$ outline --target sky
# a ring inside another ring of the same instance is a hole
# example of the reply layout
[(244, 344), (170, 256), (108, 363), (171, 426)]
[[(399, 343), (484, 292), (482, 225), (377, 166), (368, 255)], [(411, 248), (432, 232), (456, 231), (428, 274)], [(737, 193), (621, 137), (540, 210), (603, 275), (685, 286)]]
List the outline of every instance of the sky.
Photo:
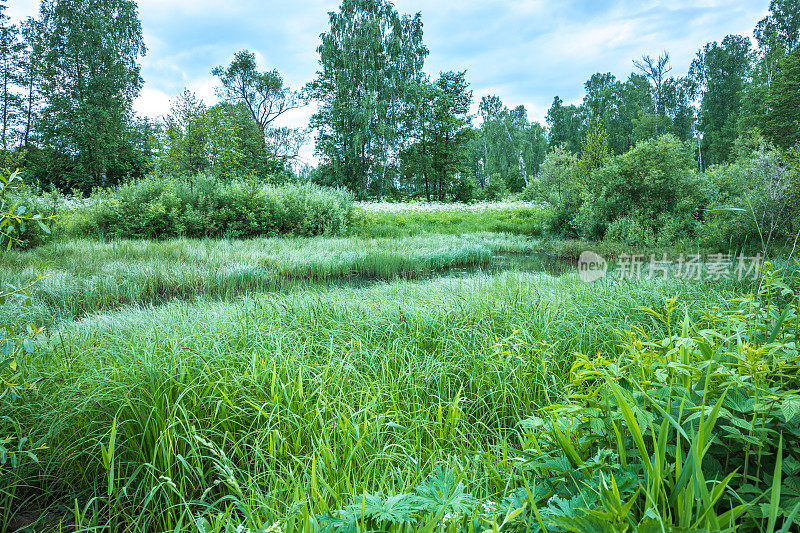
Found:
[[(508, 107), (525, 106), (530, 119), (542, 122), (556, 94), (568, 103), (580, 103), (584, 93), (583, 83), (595, 72), (608, 72), (625, 79), (634, 69), (632, 61), (645, 54), (655, 56), (667, 49), (672, 59), (673, 75), (684, 75), (698, 50), (707, 42), (720, 41), (728, 34), (750, 35), (757, 22), (767, 14), (769, 0), (395, 0), (395, 7), (402, 13), (422, 12), (425, 43), (430, 51), (424, 70), (434, 78), (442, 71), (465, 70), (474, 95), (474, 110), (483, 95), (497, 94)], [(291, 88), (299, 88), (315, 77), (318, 66), (319, 35), (328, 29), (328, 12), (338, 10), (339, 0), (139, 0), (138, 5), (148, 54), (141, 60), (144, 86), (134, 108), (140, 114), (157, 118), (169, 112), (170, 102), (186, 87), (209, 104), (216, 102), (216, 80), (210, 73), (215, 66), (229, 64), (235, 52), (246, 49), (255, 52), (262, 70), (277, 68)], [(38, 14), (38, 0), (9, 0), (7, 14), (17, 20)], [(282, 125), (306, 127), (314, 105), (283, 116)], [(310, 142), (301, 152), (301, 159), (314, 164), (313, 147)]]

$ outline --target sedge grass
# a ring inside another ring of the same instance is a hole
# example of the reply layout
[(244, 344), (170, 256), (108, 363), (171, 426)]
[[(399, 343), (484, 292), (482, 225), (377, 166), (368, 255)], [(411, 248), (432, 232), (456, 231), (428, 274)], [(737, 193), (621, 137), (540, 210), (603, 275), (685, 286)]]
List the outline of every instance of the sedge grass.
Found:
[(17, 499), (42, 494), (28, 504), (40, 508), (73, 509), (64, 520), (85, 529), (102, 526), (160, 531), (193, 529), (199, 517), (236, 524), (268, 524), (280, 521), (291, 530), (289, 517), (298, 516), (312, 530), (317, 517), (341, 508), (363, 493), (397, 494), (423, 481), (439, 464), (457, 472), (473, 493), (485, 498), (504, 494), (514, 476), (514, 465), (506, 460), (519, 421), (544, 405), (560, 401), (575, 351), (588, 354), (614, 350), (616, 330), (636, 326), (664, 336), (663, 326), (637, 307), (663, 308), (665, 299), (676, 296), (685, 308), (722, 305), (741, 288), (731, 284), (674, 281), (580, 283), (575, 276), (509, 273), (418, 281), (397, 280), (368, 287), (309, 287), (300, 291), (251, 294), (234, 301), (173, 301), (159, 307), (129, 308), (98, 314), (51, 329), (36, 356), (25, 363), (27, 381), (36, 384), (6, 408), (16, 427), (4, 422), (3, 432), (27, 436), (39, 462), (27, 461), (16, 471)]
[(33, 297), (34, 305), (23, 308), (8, 306), (2, 308), (0, 318), (21, 319), (47, 325), (126, 305), (159, 304), (174, 298), (189, 299), (200, 296), (218, 299), (230, 299), (238, 295), (281, 288), (289, 279), (291, 289), (303, 284), (342, 280), (387, 280), (396, 277), (415, 278), (456, 268), (487, 267), (498, 253), (526, 254), (531, 252), (537, 243), (526, 238), (503, 234), (477, 234), (460, 236), (423, 235), (398, 239), (332, 238), (293, 239), (207, 240), (178, 239), (169, 241), (124, 240), (103, 242), (95, 240), (58, 240), (28, 251), (12, 251), (0, 255), (0, 283), (23, 285), (41, 274), (49, 276), (36, 287)]

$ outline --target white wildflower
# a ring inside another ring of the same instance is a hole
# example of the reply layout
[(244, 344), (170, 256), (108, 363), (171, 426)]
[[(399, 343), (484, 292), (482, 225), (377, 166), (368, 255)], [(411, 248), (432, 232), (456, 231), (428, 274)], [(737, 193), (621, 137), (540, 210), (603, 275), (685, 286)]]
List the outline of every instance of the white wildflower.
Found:
[(491, 501), (487, 501), (482, 503), (483, 510), (485, 514), (490, 515), (491, 515), (495, 514), (498, 508), (498, 504), (495, 502)]
[(261, 533), (283, 533), (283, 531), (279, 521), (261, 530)]
[(463, 517), (463, 513), (448, 513), (443, 516), (442, 521), (442, 525), (447, 525), (451, 523), (456, 524), (461, 521)]

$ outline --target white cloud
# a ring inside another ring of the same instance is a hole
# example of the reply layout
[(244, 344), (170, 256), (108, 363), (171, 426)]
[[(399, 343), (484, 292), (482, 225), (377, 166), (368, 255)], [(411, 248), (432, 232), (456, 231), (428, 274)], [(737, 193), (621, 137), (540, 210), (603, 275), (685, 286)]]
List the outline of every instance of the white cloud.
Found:
[[(545, 0), (395, 0), (395, 7), (404, 14), (422, 11), (426, 43), (430, 50), (425, 70), (434, 77), (442, 70), (466, 70), (477, 103), (486, 94), (497, 94), (509, 108), (524, 103), (532, 120), (543, 121), (555, 94), (567, 102), (581, 102), (585, 80), (595, 72), (612, 72), (619, 78), (626, 78), (633, 69), (632, 60), (644, 54), (655, 55), (665, 49), (671, 52), (674, 75), (685, 73), (696, 51), (706, 43), (732, 33), (750, 35), (757, 21), (766, 14), (767, 0), (567, 0), (556, 2)], [(255, 52), (261, 68), (278, 68), (288, 85), (298, 89), (313, 78), (317, 69), (319, 34), (327, 30), (328, 12), (338, 9), (339, 0), (227, 0), (138, 0), (148, 54), (141, 62), (145, 87), (136, 105), (139, 112), (156, 117), (169, 109), (169, 102), (186, 86), (209, 104), (216, 102), (211, 68), (229, 62), (235, 52), (246, 48)], [(39, 0), (11, 0), (7, 13), (15, 19), (36, 15)], [(287, 115), (287, 125), (305, 126), (310, 110)]]
[(161, 91), (144, 86), (139, 96), (134, 103), (134, 109), (138, 114), (150, 117), (160, 117), (168, 114), (170, 107), (170, 96)]

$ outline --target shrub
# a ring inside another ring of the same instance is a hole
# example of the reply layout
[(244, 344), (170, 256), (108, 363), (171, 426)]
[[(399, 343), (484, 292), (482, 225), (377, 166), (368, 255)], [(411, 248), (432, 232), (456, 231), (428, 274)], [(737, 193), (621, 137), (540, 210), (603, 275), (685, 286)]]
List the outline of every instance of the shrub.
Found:
[(800, 200), (800, 188), (797, 169), (793, 167), (792, 151), (783, 154), (766, 144), (760, 136), (744, 136), (737, 141), (737, 159), (731, 163), (716, 166), (707, 171), (705, 181), (709, 203), (700, 232), (701, 241), (707, 245), (734, 249), (757, 248), (764, 252), (771, 242), (793, 238), (800, 223), (798, 204)]
[(465, 172), (460, 174), (457, 180), (452, 187), (452, 196), (454, 201), (465, 203), (468, 203), (476, 199), (476, 197), (479, 193), (477, 184), (474, 178)]
[(582, 236), (593, 239), (603, 238), (612, 222), (623, 217), (634, 218), (641, 227), (643, 234), (657, 234), (660, 229), (658, 225), (663, 219), (662, 215), (684, 219), (693, 218), (704, 205), (698, 178), (694, 170), (694, 162), (689, 147), (670, 134), (640, 143), (628, 152), (609, 160), (604, 166), (592, 172), (588, 183), (583, 185), (582, 202), (574, 221)]
[(551, 233), (563, 236), (575, 236), (576, 234), (572, 221), (581, 202), (580, 191), (578, 184), (578, 166), (577, 157), (566, 150), (564, 146), (557, 146), (548, 153), (540, 168), (539, 176), (531, 182), (523, 193), (523, 198), (528, 201), (539, 201), (553, 206), (547, 224), (547, 230)]
[(78, 212), (68, 215), (68, 223), (63, 227), (74, 235), (156, 239), (180, 236), (195, 237), (229, 237), (240, 238), (286, 234), (301, 236), (338, 235), (347, 232), (352, 210), (352, 197), (344, 191), (324, 188), (313, 185), (290, 185), (276, 186), (266, 185), (254, 179), (220, 181), (208, 176), (200, 176), (192, 181), (170, 178), (151, 177), (125, 184), (113, 190), (97, 190)]
[(501, 175), (496, 173), (490, 176), (483, 192), (485, 199), (489, 201), (498, 201), (503, 199), (505, 192), (505, 181)]
[(612, 242), (624, 243), (630, 246), (635, 246), (644, 244), (648, 245), (652, 245), (655, 240), (653, 230), (650, 228), (641, 224), (637, 217), (631, 216), (624, 216), (613, 221), (608, 227), (606, 232), (605, 239)]

